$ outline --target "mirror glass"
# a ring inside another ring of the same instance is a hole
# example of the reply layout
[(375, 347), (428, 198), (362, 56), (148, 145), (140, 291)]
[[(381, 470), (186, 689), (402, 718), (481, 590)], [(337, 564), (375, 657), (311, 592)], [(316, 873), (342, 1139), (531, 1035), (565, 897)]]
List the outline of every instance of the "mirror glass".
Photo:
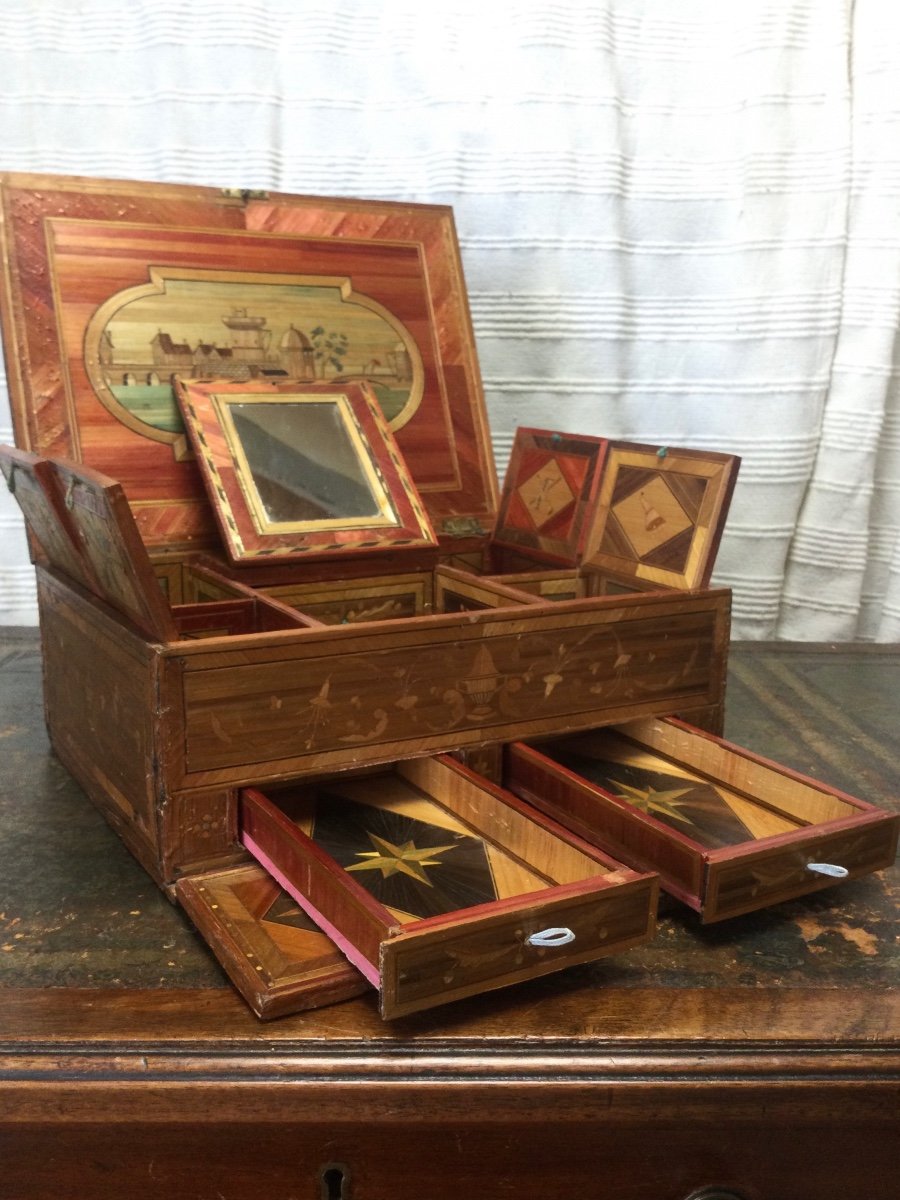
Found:
[(258, 500), (256, 515), (263, 526), (304, 524), (342, 520), (377, 519), (384, 514), (386, 499), (375, 475), (365, 458), (365, 450), (339, 402), (331, 400), (308, 401), (299, 405), (273, 401), (244, 401), (229, 402), (228, 410), (244, 462)]

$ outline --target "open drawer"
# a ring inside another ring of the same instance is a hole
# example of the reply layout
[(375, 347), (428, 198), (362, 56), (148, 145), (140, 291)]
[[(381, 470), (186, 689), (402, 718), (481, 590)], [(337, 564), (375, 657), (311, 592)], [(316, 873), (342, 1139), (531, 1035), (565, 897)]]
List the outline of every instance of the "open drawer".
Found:
[(233, 983), (259, 1018), (269, 1019), (346, 1000), (369, 990), (369, 984), (270, 875), (254, 862), (180, 878), (176, 885), (176, 895)]
[(699, 911), (706, 923), (741, 914), (890, 866), (896, 854), (900, 817), (814, 781), (674, 719), (649, 719), (529, 745), (514, 742), (507, 751), (506, 782), (511, 790), (636, 869), (658, 871), (664, 889)]
[(598, 958), (646, 940), (654, 931), (658, 882), (655, 876), (626, 868), (456, 762), (444, 756), (403, 762), (373, 774), (348, 773), (265, 794), (253, 788), (242, 793), (242, 842), (380, 992), (382, 1016), (396, 1017)]

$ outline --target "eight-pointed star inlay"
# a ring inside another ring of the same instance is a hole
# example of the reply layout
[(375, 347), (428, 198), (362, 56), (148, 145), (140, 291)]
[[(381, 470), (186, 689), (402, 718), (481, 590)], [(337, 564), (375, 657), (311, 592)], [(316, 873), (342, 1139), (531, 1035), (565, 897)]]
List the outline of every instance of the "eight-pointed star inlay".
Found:
[(433, 886), (424, 868), (440, 865), (440, 860), (435, 857), (455, 848), (455, 844), (427, 847), (420, 849), (410, 840), (402, 844), (395, 844), (370, 832), (367, 836), (375, 849), (371, 851), (356, 851), (357, 857), (367, 860), (345, 867), (349, 871), (380, 870), (384, 879), (398, 873), (403, 873), (428, 886)]

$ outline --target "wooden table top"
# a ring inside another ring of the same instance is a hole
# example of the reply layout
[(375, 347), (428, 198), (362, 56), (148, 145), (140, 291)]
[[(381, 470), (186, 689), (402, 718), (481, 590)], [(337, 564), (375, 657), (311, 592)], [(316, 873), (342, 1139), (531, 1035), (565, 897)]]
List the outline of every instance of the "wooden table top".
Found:
[[(387, 1025), (379, 1019), (371, 996), (263, 1025), (248, 1011), (184, 916), (158, 891), (50, 752), (42, 721), (39, 642), (35, 630), (6, 630), (0, 637), (0, 1036), (7, 1069), (31, 1055), (31, 1071), (59, 1070), (59, 1052), (75, 1060), (90, 1050), (92, 1070), (122, 1054), (166, 1052), (155, 1067), (171, 1078), (225, 1053), (229, 1072), (267, 1075), (266, 1055), (295, 1056), (301, 1074), (334, 1052), (350, 1072), (394, 1071), (403, 1055), (412, 1055), (421, 1070), (576, 1074), (613, 1053), (622, 1066), (680, 1055), (681, 1069), (691, 1071), (690, 1055), (702, 1047), (813, 1049), (823, 1043), (852, 1052), (897, 1046), (900, 1024), (900, 871), (891, 871), (706, 929), (685, 907), (664, 907), (656, 940), (626, 954)], [(900, 809), (900, 700), (900, 653), (897, 648), (746, 644), (732, 647), (726, 734), (730, 739), (887, 808)]]

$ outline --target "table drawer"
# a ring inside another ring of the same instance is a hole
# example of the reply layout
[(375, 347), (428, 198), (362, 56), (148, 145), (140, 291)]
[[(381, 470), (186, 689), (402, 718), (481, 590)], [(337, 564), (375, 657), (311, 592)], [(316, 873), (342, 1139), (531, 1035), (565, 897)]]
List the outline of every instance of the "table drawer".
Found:
[(242, 794), (242, 842), (379, 990), (383, 1017), (395, 1017), (595, 959), (646, 940), (654, 932), (657, 876), (631, 870), (450, 758), (442, 757), (406, 761), (375, 773), (350, 773), (271, 792), (248, 789)]
[(663, 888), (699, 911), (706, 923), (741, 914), (889, 866), (895, 859), (900, 817), (796, 773), (674, 719), (652, 719), (528, 745), (516, 743), (508, 748), (505, 767), (508, 788), (635, 868), (658, 871)]

